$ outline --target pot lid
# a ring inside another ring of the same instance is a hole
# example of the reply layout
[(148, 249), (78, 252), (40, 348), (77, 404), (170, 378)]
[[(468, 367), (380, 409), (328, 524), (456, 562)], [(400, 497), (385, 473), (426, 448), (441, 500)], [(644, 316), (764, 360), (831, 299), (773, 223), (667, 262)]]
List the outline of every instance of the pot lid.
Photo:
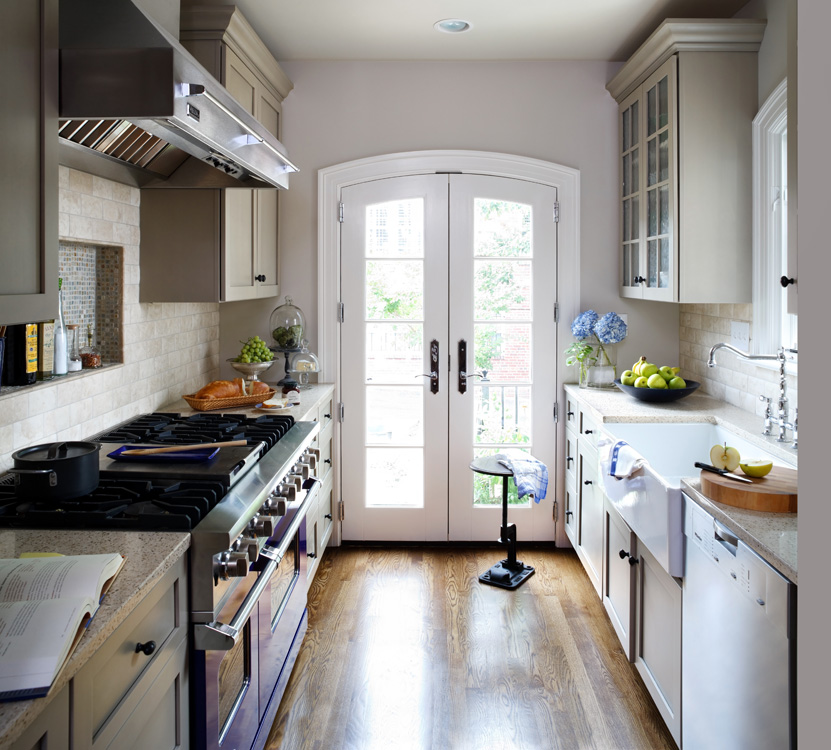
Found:
[(67, 441), (38, 445), (19, 450), (12, 455), (13, 460), (32, 461), (50, 461), (70, 459), (98, 452), (100, 447), (97, 443), (79, 441), (71, 442)]

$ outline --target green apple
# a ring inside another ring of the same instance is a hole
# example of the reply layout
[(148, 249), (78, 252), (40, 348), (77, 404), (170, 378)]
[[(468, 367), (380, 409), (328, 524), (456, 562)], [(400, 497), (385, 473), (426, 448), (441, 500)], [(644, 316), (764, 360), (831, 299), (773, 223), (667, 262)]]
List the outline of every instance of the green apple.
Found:
[(660, 373), (655, 372), (647, 378), (647, 383), (649, 388), (654, 389), (667, 389), (667, 382)]
[(674, 376), (668, 383), (668, 388), (673, 389), (682, 389), (687, 387), (687, 384), (685, 380), (679, 376)]
[(659, 373), (665, 380), (668, 384), (675, 376), (675, 373), (671, 367), (667, 366), (661, 366), (658, 371)]
[(652, 375), (658, 373), (658, 367), (651, 363), (647, 363), (642, 365), (639, 372), (640, 375), (648, 378)]
[(644, 388), (648, 387), (647, 377), (642, 376), (638, 376), (633, 385), (637, 388)]
[(623, 385), (632, 386), (637, 378), (638, 376), (631, 370), (625, 370), (621, 375), (620, 381)]
[(739, 466), (746, 475), (753, 477), (760, 478), (765, 476), (772, 471), (773, 467), (772, 461), (765, 459), (750, 459), (740, 462)]
[(723, 445), (717, 444), (712, 447), (710, 453), (710, 461), (712, 465), (718, 468), (733, 471), (739, 467), (741, 460), (740, 453), (736, 448), (727, 446), (726, 443)]

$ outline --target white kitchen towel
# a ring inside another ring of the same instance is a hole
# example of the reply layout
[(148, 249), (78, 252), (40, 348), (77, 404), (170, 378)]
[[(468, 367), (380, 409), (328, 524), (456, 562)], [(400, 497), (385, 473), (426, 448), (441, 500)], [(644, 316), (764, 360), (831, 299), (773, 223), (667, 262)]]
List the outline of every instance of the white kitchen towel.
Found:
[(499, 453), (494, 456), (498, 462), (512, 471), (519, 498), (529, 494), (533, 496), (534, 500), (538, 503), (546, 496), (548, 483), (548, 470), (544, 463), (527, 453), (514, 449), (510, 449), (504, 453)]
[(630, 477), (639, 469), (647, 463), (645, 458), (624, 441), (620, 440), (613, 444), (609, 450), (609, 475), (614, 477), (619, 480)]

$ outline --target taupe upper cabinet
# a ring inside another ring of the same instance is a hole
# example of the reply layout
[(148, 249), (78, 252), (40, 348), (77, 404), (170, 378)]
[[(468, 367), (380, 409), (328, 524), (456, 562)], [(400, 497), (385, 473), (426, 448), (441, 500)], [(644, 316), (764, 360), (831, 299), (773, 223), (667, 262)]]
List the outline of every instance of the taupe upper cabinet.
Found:
[[(143, 190), (141, 204), (141, 301), (232, 301), (279, 296), (278, 207), (278, 189), (165, 189)], [(281, 135), (281, 102), (294, 87), (260, 39), (235, 6), (195, 6), (181, 9), (180, 42), (228, 91), (242, 106), (279, 139)], [(182, 220), (192, 215), (197, 221)]]
[(0, 322), (4, 325), (52, 319), (57, 314), (58, 275), (58, 160), (57, 155), (58, 91), (58, 0), (39, 2), (3, 3), (0, 12), (0, 92), (0, 130), (8, 147), (4, 154), (5, 177), (0, 183)]
[(620, 293), (623, 297), (687, 303), (742, 303), (751, 301), (752, 259), (752, 122), (757, 110), (757, 52), (765, 30), (765, 20), (730, 19), (719, 21), (666, 21), (658, 28), (606, 86), (619, 105), (620, 223), (619, 227)]

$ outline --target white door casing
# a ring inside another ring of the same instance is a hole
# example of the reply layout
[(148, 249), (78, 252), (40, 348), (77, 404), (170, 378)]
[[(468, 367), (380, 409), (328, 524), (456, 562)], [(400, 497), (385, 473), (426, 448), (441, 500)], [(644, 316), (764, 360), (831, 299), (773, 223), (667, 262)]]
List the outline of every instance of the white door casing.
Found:
[[(318, 350), (321, 362), (321, 381), (335, 383), (335, 401), (340, 399), (341, 352), (338, 316), (341, 278), (339, 205), (344, 188), (363, 182), (394, 176), (450, 172), (454, 173), (492, 175), (536, 182), (557, 188), (559, 205), (557, 276), (556, 296), (559, 312), (559, 321), (556, 326), (556, 379), (554, 383), (555, 405), (562, 416), (565, 404), (562, 387), (568, 373), (562, 351), (570, 337), (569, 324), (579, 311), (580, 266), (579, 259), (579, 201), (580, 179), (578, 170), (535, 159), (498, 153), (453, 150), (410, 152), (384, 155), (348, 162), (319, 170), (318, 193)], [(556, 544), (569, 547), (563, 524), (564, 494), (564, 468), (558, 460), (550, 473), (549, 496), (557, 499)], [(557, 445), (564, 444), (565, 420), (561, 417), (556, 425)], [(341, 454), (340, 430), (336, 429), (334, 450)], [(335, 477), (335, 496), (341, 498), (341, 478)], [(340, 527), (336, 527), (335, 543), (340, 543)], [(348, 503), (343, 512), (349, 513)]]

